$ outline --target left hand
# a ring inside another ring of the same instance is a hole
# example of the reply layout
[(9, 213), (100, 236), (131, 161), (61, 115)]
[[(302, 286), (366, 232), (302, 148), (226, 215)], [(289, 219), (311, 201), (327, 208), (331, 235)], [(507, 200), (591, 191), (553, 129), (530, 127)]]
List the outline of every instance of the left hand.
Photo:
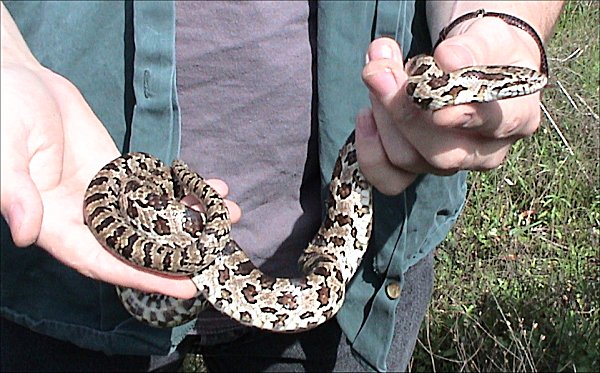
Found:
[[(363, 70), (363, 79), (370, 91), (372, 109), (361, 112), (357, 119), (356, 143), (359, 163), (366, 177), (380, 192), (391, 195), (401, 193), (421, 172), (448, 176), (460, 170), (488, 170), (499, 166), (514, 142), (535, 132), (540, 122), (540, 93), (488, 103), (469, 104), (447, 107), (434, 112), (422, 110), (412, 102), (405, 92), (406, 75), (399, 46), (393, 39), (381, 38), (372, 42), (368, 50), (368, 62)], [(454, 29), (447, 39), (436, 48), (434, 58), (443, 70), (450, 71), (466, 66), (483, 65), (516, 65), (539, 69), (540, 57), (538, 48), (529, 34), (498, 19), (487, 17), (465, 22)]]

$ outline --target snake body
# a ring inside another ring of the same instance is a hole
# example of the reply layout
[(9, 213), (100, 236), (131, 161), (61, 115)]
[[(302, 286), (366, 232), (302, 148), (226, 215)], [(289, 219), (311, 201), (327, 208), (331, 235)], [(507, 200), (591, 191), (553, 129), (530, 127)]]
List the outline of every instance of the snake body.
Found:
[[(228, 210), (219, 194), (181, 161), (175, 160), (170, 168), (146, 153), (128, 153), (114, 160), (102, 168), (90, 183), (84, 198), (84, 214), (87, 225), (100, 243), (119, 257), (134, 265), (158, 272), (191, 277), (199, 291), (197, 298), (182, 300), (158, 294), (145, 294), (133, 289), (117, 287), (118, 294), (127, 311), (142, 322), (159, 327), (172, 327), (194, 319), (208, 304), (243, 324), (279, 332), (297, 332), (312, 328), (331, 318), (342, 305), (346, 286), (355, 273), (368, 246), (372, 223), (372, 188), (358, 166), (353, 132), (339, 152), (330, 183), (326, 215), (320, 228), (301, 256), (299, 264), (304, 274), (302, 278), (275, 278), (259, 270), (229, 235), (231, 226)], [(420, 55), (407, 62), (408, 81), (406, 91), (419, 106), (427, 110), (435, 110), (451, 105), (474, 102), (486, 102), (534, 93), (544, 87), (547, 82), (546, 75), (524, 67), (504, 66), (478, 66), (445, 73), (436, 66), (432, 57)], [(204, 207), (204, 211), (196, 211), (179, 201), (186, 195), (194, 195)]]

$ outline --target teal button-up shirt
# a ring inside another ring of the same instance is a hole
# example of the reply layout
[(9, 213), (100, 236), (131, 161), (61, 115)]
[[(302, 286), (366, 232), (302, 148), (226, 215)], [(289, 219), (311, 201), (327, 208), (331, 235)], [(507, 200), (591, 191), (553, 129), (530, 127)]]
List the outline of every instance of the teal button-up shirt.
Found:
[[(180, 144), (180, 125), (175, 78), (175, 6), (169, 2), (9, 2), (5, 3), (35, 56), (46, 66), (71, 80), (80, 90), (122, 151), (146, 151), (168, 162), (177, 157)], [(374, 200), (374, 225), (370, 248), (348, 290), (346, 302), (337, 316), (338, 322), (367, 369), (386, 371), (386, 359), (392, 339), (396, 305), (400, 299), (387, 296), (385, 288), (391, 282), (403, 283), (403, 275), (407, 269), (432, 251), (446, 235), (462, 209), (465, 193), (465, 172), (448, 177), (423, 175), (400, 196), (388, 197), (376, 193)], [(92, 280), (61, 264), (40, 248), (20, 249), (15, 247), (4, 219), (1, 226), (1, 308), (2, 316), (42, 333), (110, 354), (165, 354), (172, 350), (184, 335), (185, 329), (154, 329), (133, 320), (120, 305), (112, 285)], [(319, 3), (317, 32), (319, 146), (323, 189), (327, 185), (338, 150), (354, 126), (356, 114), (362, 108), (370, 105), (367, 90), (361, 80), (365, 52), (372, 39), (381, 36), (396, 37), (406, 56), (429, 51), (431, 46), (425, 20), (423, 3), (399, 2), (349, 1)]]

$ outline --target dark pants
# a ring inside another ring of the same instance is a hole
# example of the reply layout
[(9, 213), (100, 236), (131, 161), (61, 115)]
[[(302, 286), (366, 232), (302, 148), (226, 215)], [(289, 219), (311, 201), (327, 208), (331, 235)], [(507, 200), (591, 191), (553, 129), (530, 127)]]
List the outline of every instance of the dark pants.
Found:
[[(103, 353), (79, 348), (72, 344), (36, 333), (2, 318), (0, 371), (178, 371), (185, 354), (198, 347), (210, 371), (274, 371), (364, 371), (365, 369), (353, 355), (352, 350), (335, 319), (307, 332), (295, 334), (278, 334), (255, 330), (230, 343), (212, 346), (195, 346), (194, 339), (189, 336), (172, 355), (166, 356), (141, 357), (137, 356), (108, 356)], [(419, 329), (430, 299), (433, 281), (433, 256), (431, 254), (406, 272), (404, 287), (397, 310), (395, 334), (387, 363), (389, 371), (405, 371), (407, 367), (415, 345)]]
[(77, 371), (134, 371), (147, 370), (151, 357), (141, 356), (119, 355), (109, 356), (97, 351), (83, 349), (73, 344), (49, 337), (45, 335), (36, 333), (26, 328), (0, 317), (0, 371), (4, 372), (21, 371), (58, 371), (62, 372)]

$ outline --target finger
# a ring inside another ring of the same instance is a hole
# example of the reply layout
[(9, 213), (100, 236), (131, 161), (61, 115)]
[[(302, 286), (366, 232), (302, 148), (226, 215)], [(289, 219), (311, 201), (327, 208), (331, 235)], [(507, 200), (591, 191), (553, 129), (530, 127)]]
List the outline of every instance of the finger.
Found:
[(16, 246), (23, 247), (33, 244), (37, 239), (40, 233), (43, 213), (43, 207), (39, 191), (28, 173), (27, 168), (19, 157), (15, 156), (12, 164), (2, 168), (1, 175), (2, 182), (0, 195), (1, 203), (1, 211), (9, 226), (11, 231), (11, 236)]
[(361, 170), (369, 182), (382, 193), (388, 195), (395, 195), (404, 191), (415, 179), (416, 175), (412, 173), (404, 171), (392, 165), (386, 155), (371, 111), (367, 109), (360, 112), (357, 117), (355, 145), (356, 143), (357, 155)]
[(490, 139), (499, 138), (510, 138), (519, 139), (533, 134), (539, 126), (541, 118), (539, 106), (540, 98), (539, 92), (531, 95), (506, 99), (489, 103), (452, 106), (436, 111), (431, 115), (434, 125), (441, 127), (461, 129)]
[(220, 179), (207, 179), (206, 182), (220, 194), (223, 198), (227, 196), (229, 192), (229, 188), (225, 181), (224, 181)]
[(229, 211), (230, 215), (231, 222), (234, 224), (238, 223), (240, 221), (242, 214), (242, 210), (240, 206), (236, 203), (232, 201), (228, 200), (225, 200), (225, 203)]
[[(379, 139), (383, 146), (383, 150), (391, 166), (404, 172), (415, 173), (427, 172), (432, 169), (403, 134), (404, 126), (422, 127), (422, 113), (408, 98), (403, 87), (407, 78), (402, 61), (401, 51), (394, 39), (380, 38), (371, 43), (367, 56), (369, 61), (363, 70), (362, 77), (364, 82), (369, 89), (373, 111), (373, 115), (379, 135)], [(421, 127), (418, 131), (424, 131)]]
[[(242, 214), (241, 207), (233, 201), (225, 199), (224, 202), (229, 212), (230, 218), (232, 223), (238, 223), (240, 219)], [(189, 195), (184, 197), (181, 201), (185, 204), (189, 206), (197, 211), (205, 211), (205, 208), (201, 202), (194, 196)]]
[[(89, 231), (87, 227), (82, 224), (72, 224), (68, 227), (59, 227), (69, 229), (70, 234), (66, 236), (60, 236), (54, 233), (49, 233), (40, 243), (55, 257), (62, 262), (88, 277), (117, 285), (134, 288), (146, 292), (156, 292), (180, 298), (190, 298), (198, 291), (192, 281), (186, 277), (169, 277), (137, 268), (119, 259), (101, 246)], [(51, 232), (61, 232), (57, 225), (55, 228), (49, 227)]]
[(421, 147), (420, 151), (431, 169), (429, 172), (439, 175), (447, 175), (452, 174), (460, 170), (488, 170), (496, 167), (501, 164), (511, 146), (515, 140), (514, 138), (498, 139), (492, 139), (480, 136), (477, 134), (443, 130), (434, 127), (430, 129), (429, 134), (425, 135), (417, 133), (412, 133), (408, 135), (415, 138), (415, 142), (420, 144), (429, 140), (427, 146)]
[(403, 62), (402, 53), (399, 46), (395, 40), (390, 38), (382, 37), (373, 41), (369, 46), (366, 57), (366, 64), (362, 72), (362, 77), (364, 82), (367, 86), (374, 97), (381, 100), (382, 99), (396, 94), (399, 88), (406, 79)]
[(192, 297), (199, 291), (189, 277), (177, 277), (154, 273), (134, 267), (120, 260), (108, 252), (103, 252), (98, 252), (94, 262), (96, 265), (90, 273), (90, 277), (122, 286), (129, 287), (148, 293), (160, 293), (179, 298), (187, 299)]
[(398, 44), (394, 39), (386, 37), (381, 37), (371, 42), (368, 48), (366, 58), (366, 63), (369, 63), (371, 61), (382, 59), (402, 60), (402, 53)]
[(477, 109), (479, 118), (483, 122), (478, 133), (484, 137), (502, 139), (509, 138), (518, 139), (529, 136), (535, 132), (539, 126), (541, 118), (540, 99), (540, 93), (538, 92), (530, 95), (497, 101), (494, 105), (481, 105)]
[[(225, 203), (229, 211), (232, 223), (238, 223), (241, 218), (242, 212), (241, 207), (236, 203), (230, 200), (225, 199)], [(229, 191), (228, 185), (222, 180), (218, 179), (207, 179), (207, 183), (213, 187), (222, 197), (226, 197), (228, 195)]]
[(363, 69), (362, 74), (363, 81), (373, 96), (384, 103), (390, 102), (397, 93), (399, 89), (403, 84), (407, 77), (401, 61), (396, 61), (388, 59), (380, 59), (369, 62)]
[(386, 114), (393, 109), (385, 109), (379, 101), (373, 99), (373, 113), (379, 134), (388, 158), (392, 165), (403, 170), (417, 174), (426, 173), (431, 173), (439, 175), (450, 175), (462, 169), (489, 169), (490, 165), (495, 164), (502, 160), (505, 154), (505, 148), (516, 139), (511, 137), (504, 139), (488, 138), (477, 133), (463, 130), (454, 130), (435, 125), (431, 118), (437, 116), (444, 115), (446, 110), (450, 112), (454, 111), (460, 115), (465, 113), (463, 108), (469, 108), (469, 105), (461, 105), (462, 109), (458, 107), (452, 107), (431, 113), (422, 110), (413, 105), (400, 103), (409, 99), (401, 95), (395, 99), (389, 102), (387, 107), (396, 106), (396, 117), (392, 119)]
[[(241, 218), (242, 212), (241, 207), (236, 203), (228, 199), (224, 199), (225, 204), (229, 212), (230, 218), (232, 223), (238, 223)], [(222, 198), (226, 197), (229, 191), (228, 185), (224, 181), (220, 179), (207, 179), (206, 182), (213, 188), (217, 191)], [(192, 196), (186, 196), (182, 201), (189, 204), (193, 208), (203, 211), (204, 207), (198, 199)]]
[(363, 79), (370, 91), (370, 98), (372, 105), (372, 115), (375, 121), (379, 140), (382, 144), (387, 160), (391, 166), (410, 173), (419, 173), (430, 172), (432, 168), (419, 153), (415, 147), (404, 136), (405, 127), (411, 127), (419, 133), (424, 133), (423, 111), (412, 104), (405, 93), (405, 89), (399, 89), (407, 75), (402, 71), (390, 69), (387, 60), (371, 61), (363, 71)]

